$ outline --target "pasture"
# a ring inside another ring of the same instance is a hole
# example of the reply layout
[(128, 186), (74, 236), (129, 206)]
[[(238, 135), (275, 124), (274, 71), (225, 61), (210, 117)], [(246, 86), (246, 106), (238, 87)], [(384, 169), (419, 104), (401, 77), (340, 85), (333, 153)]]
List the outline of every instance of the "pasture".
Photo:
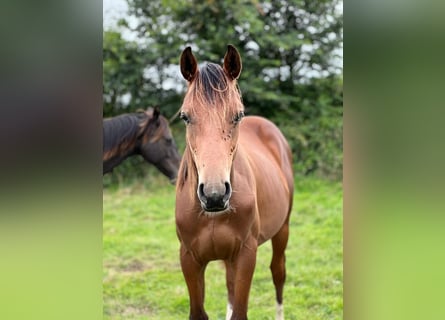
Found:
[[(189, 310), (188, 293), (179, 262), (179, 242), (176, 236), (174, 211), (175, 199), (175, 189), (165, 178), (153, 181), (137, 182), (117, 188), (114, 184), (103, 189), (103, 295), (104, 319), (187, 319)], [(296, 177), (295, 179), (294, 205), (291, 217), (289, 242), (286, 254), (287, 278), (284, 290), (285, 318), (302, 320), (343, 319), (342, 230), (342, 185), (338, 182), (331, 182), (312, 177)], [(275, 319), (275, 293), (269, 268), (271, 253), (270, 241), (259, 247), (256, 267), (249, 299), (249, 319)], [(214, 261), (206, 269), (206, 295), (205, 306), (210, 319), (224, 319), (227, 301), (224, 268), (222, 262)]]

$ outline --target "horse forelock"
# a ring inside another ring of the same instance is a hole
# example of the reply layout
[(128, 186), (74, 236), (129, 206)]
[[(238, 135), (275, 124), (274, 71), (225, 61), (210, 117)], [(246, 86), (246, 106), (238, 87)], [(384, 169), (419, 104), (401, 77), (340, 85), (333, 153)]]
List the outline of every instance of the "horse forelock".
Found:
[(199, 71), (197, 77), (191, 84), (184, 99), (184, 105), (190, 106), (191, 113), (208, 115), (209, 113), (215, 113), (214, 107), (218, 109), (217, 113), (221, 118), (225, 118), (227, 112), (243, 109), (241, 94), (238, 86), (236, 80), (230, 80), (225, 73), (221, 66), (213, 63), (206, 63)]

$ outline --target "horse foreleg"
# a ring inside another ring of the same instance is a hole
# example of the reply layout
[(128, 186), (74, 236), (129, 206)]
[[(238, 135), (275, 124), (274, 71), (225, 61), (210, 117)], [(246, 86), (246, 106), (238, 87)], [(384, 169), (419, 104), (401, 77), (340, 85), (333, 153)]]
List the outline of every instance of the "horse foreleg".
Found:
[(234, 269), (233, 262), (225, 259), (224, 264), (225, 262), (226, 274), (226, 284), (228, 292), (228, 299), (226, 313), (226, 320), (230, 320), (233, 312), (234, 294)]
[(234, 295), (233, 312), (230, 320), (246, 320), (247, 316), (248, 302), (250, 289), (253, 275), (256, 263), (257, 239), (251, 238), (243, 245), (234, 261)]
[(272, 259), (270, 267), (275, 288), (276, 292), (276, 320), (284, 320), (283, 299), (283, 289), (286, 276), (285, 261), (285, 251), (287, 244), (288, 240), (289, 228), (287, 221), (286, 222), (279, 231), (272, 239), (272, 246), (273, 252)]
[(208, 317), (204, 309), (204, 295), (205, 285), (204, 281), (205, 279), (204, 274), (206, 265), (202, 265), (197, 262), (193, 257), (191, 253), (185, 250), (185, 249), (181, 244), (180, 255), (180, 259), (182, 271), (188, 288), (190, 304), (190, 311), (189, 320), (207, 320)]

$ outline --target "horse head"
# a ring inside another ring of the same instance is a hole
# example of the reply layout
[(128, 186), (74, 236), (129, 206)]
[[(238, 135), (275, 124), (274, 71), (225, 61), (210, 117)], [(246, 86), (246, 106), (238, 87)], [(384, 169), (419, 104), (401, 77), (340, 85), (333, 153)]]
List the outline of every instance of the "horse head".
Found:
[(233, 46), (229, 45), (222, 66), (208, 62), (200, 69), (190, 47), (186, 48), (181, 55), (180, 66), (182, 75), (188, 82), (188, 89), (179, 115), (186, 125), (186, 152), (190, 152), (196, 169), (198, 178), (196, 191), (202, 208), (207, 212), (222, 212), (230, 208), (229, 202), (232, 194), (231, 177), (232, 163), (236, 152), (239, 133), (239, 125), (244, 115), (244, 107), (241, 99), (241, 95), (236, 81), (241, 72), (242, 65), (239, 53)]
[(175, 183), (181, 158), (178, 152), (176, 144), (169, 127), (167, 119), (161, 115), (159, 110), (156, 106), (155, 108), (149, 108), (145, 111), (146, 119), (141, 124), (141, 129), (139, 137), (139, 150), (144, 159), (154, 165), (165, 175), (169, 178), (172, 183)]

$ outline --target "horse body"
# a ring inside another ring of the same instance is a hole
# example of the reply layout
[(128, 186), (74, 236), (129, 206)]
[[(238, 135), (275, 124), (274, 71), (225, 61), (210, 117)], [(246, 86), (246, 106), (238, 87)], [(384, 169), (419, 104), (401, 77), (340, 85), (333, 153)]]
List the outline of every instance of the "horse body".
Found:
[(283, 225), (291, 209), (293, 193), (293, 178), (291, 153), (287, 142), (277, 127), (267, 120), (259, 117), (246, 117), (241, 124), (240, 131), (239, 146), (246, 150), (245, 154), (251, 169), (251, 174), (254, 175), (256, 184), (256, 199), (261, 225), (259, 239), (259, 245), (269, 239), (278, 232), (279, 228)]
[[(278, 308), (277, 319), (282, 319), (282, 294), (285, 277), (284, 252), (287, 244), (289, 215), (292, 207), (293, 186), (292, 159), (288, 144), (278, 128), (269, 121), (260, 117), (246, 117), (241, 121), (243, 106), (235, 91), (220, 89), (234, 85), (241, 68), (241, 64), (237, 50), (230, 46), (224, 60), (224, 69), (203, 68), (198, 76), (191, 50), (186, 49), (181, 58), (181, 71), (190, 84), (182, 108), (187, 126), (186, 136), (187, 144), (179, 172), (176, 197), (176, 216), (177, 234), (181, 244), (180, 251), (181, 266), (188, 287), (190, 299), (190, 319), (208, 319), (204, 309), (204, 272), (209, 261), (223, 260), (226, 267), (226, 280), (228, 292), (228, 308), (227, 319), (247, 319), (247, 309), (250, 287), (256, 261), (257, 246), (272, 238), (273, 254), (271, 268)], [(198, 99), (204, 98), (205, 105), (200, 111), (193, 92), (202, 88), (212, 91), (215, 97), (197, 94)], [(210, 85), (199, 85), (206, 79), (210, 80)], [(222, 79), (222, 69), (227, 79)]]
[(177, 148), (166, 119), (160, 114), (158, 109), (149, 108), (147, 111), (138, 113), (124, 114), (116, 117), (103, 120), (103, 175), (110, 172), (127, 158), (134, 155), (139, 154), (148, 162), (154, 165), (174, 183), (176, 179), (181, 157), (178, 152)]
[[(203, 213), (195, 192), (182, 192), (177, 194), (177, 215), (178, 235), (187, 248), (192, 251), (196, 259), (203, 260), (215, 260), (232, 258), (233, 253), (239, 251), (240, 246), (244, 243), (247, 237), (251, 236), (255, 238), (259, 245), (272, 238), (284, 224), (291, 209), (293, 190), (293, 176), (291, 168), (291, 155), (286, 141), (279, 130), (269, 121), (260, 117), (249, 116), (244, 119), (240, 126), (240, 134), (237, 153), (234, 158), (231, 179), (233, 194), (230, 201), (233, 208), (229, 212), (213, 217)], [(180, 189), (196, 191), (196, 184), (188, 178)]]

